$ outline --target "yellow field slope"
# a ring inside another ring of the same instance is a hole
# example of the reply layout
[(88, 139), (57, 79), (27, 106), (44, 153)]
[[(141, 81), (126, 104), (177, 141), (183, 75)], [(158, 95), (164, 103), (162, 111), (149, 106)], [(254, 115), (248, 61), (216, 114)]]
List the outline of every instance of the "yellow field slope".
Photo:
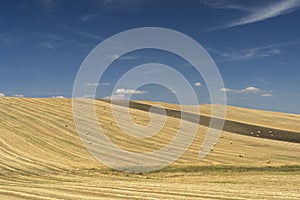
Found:
[[(219, 199), (295, 199), (300, 198), (298, 190), (300, 177), (300, 144), (245, 136), (227, 132), (223, 132), (221, 137), (210, 154), (204, 160), (198, 157), (200, 147), (207, 130), (206, 126), (199, 126), (197, 135), (193, 143), (183, 156), (169, 167), (161, 171), (144, 174), (129, 174), (122, 172), (117, 172), (103, 165), (90, 155), (83, 145), (76, 131), (72, 111), (72, 101), (67, 99), (1, 98), (0, 99), (0, 199), (164, 199), (200, 199), (204, 198)], [(177, 118), (168, 117), (165, 125), (158, 134), (148, 139), (141, 139), (129, 136), (120, 130), (111, 114), (111, 107), (109, 103), (98, 100), (96, 107), (98, 119), (100, 124), (111, 141), (126, 150), (137, 152), (153, 151), (166, 145), (175, 135), (180, 122)], [(262, 111), (256, 111), (232, 107), (228, 107), (228, 119), (270, 127), (299, 132), (300, 116)], [(132, 119), (136, 124), (145, 125), (150, 122), (149, 113), (139, 110), (131, 109)], [(121, 113), (125, 113), (125, 108), (120, 106), (115, 106)], [(128, 123), (121, 114), (119, 121), (124, 124)], [(175, 105), (164, 104), (165, 107), (177, 109)], [(206, 106), (203, 112), (208, 114), (210, 107)], [(90, 119), (86, 119), (87, 127)]]

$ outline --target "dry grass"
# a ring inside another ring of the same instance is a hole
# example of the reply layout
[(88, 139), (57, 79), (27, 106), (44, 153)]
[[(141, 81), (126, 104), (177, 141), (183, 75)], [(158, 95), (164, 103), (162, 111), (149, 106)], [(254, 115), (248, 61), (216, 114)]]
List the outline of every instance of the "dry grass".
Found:
[[(221, 138), (209, 156), (202, 160), (198, 158), (199, 149), (207, 128), (203, 126), (199, 127), (197, 136), (187, 152), (171, 166), (159, 172), (148, 173), (143, 175), (135, 174), (128, 174), (114, 171), (98, 163), (86, 150), (82, 144), (76, 132), (71, 109), (71, 101), (67, 99), (0, 98), (0, 199), (200, 199), (205, 198), (218, 199), (299, 199), (300, 157), (300, 144), (269, 140), (223, 132)], [(105, 132), (116, 144), (125, 149), (138, 152), (152, 151), (166, 144), (175, 133), (179, 124), (179, 120), (169, 116), (163, 129), (154, 137), (147, 139), (139, 139), (126, 135), (116, 125), (111, 113), (110, 104), (98, 100), (96, 107), (99, 121), (103, 125)], [(276, 114), (267, 112), (228, 107), (228, 118), (234, 120), (295, 131), (299, 131), (300, 116), (280, 113)], [(147, 112), (136, 110), (131, 110), (132, 120), (142, 125), (148, 124), (150, 119)], [(121, 115), (120, 119), (121, 123), (128, 123)], [(121, 107), (117, 107), (121, 114), (125, 111)], [(164, 105), (174, 109), (177, 105), (168, 105)], [(207, 105), (205, 113), (210, 113)]]
[[(226, 106), (227, 109), (226, 114), (226, 119), (244, 123), (250, 124), (277, 129), (290, 130), (288, 131), (300, 132), (300, 116), (295, 114), (284, 113), (250, 109), (243, 108), (230, 106)], [(161, 105), (167, 108), (177, 110), (181, 108), (176, 104), (169, 104), (161, 102), (151, 102), (143, 101), (143, 103), (153, 105)], [(211, 114), (211, 105), (201, 105), (199, 107), (201, 115), (210, 116)], [(197, 106), (185, 106), (185, 109), (192, 113), (196, 113)], [(215, 104), (216, 108), (219, 106)]]

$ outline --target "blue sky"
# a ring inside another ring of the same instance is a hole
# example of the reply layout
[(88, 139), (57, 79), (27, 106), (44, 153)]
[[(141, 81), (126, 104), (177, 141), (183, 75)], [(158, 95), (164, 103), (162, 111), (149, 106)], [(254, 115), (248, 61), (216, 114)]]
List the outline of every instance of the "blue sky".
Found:
[[(77, 72), (82, 62), (91, 50), (103, 40), (115, 34), (129, 29), (143, 27), (162, 27), (177, 30), (191, 37), (204, 46), (217, 65), (223, 78), (228, 99), (228, 104), (237, 106), (294, 113), (300, 113), (300, 65), (300, 28), (298, 24), (300, 20), (300, 0), (271, 0), (249, 1), (219, 0), (112, 0), (73, 1), (69, 0), (2, 0), (0, 8), (0, 96), (51, 97), (60, 96), (71, 97), (73, 84)], [(91, 87), (98, 86), (97, 97), (104, 97), (112, 95), (118, 98), (122, 98), (129, 94), (134, 94), (134, 99), (142, 99), (175, 102), (176, 87), (167, 89), (153, 85), (147, 85), (135, 90), (125, 86), (112, 92), (114, 82), (125, 72), (135, 65), (151, 62), (158, 62), (171, 65), (180, 71), (188, 77), (198, 96), (200, 103), (209, 103), (209, 96), (204, 82), (200, 75), (195, 75), (192, 67), (172, 54), (151, 50), (147, 50), (139, 52), (132, 52), (114, 62), (99, 83), (90, 83)]]

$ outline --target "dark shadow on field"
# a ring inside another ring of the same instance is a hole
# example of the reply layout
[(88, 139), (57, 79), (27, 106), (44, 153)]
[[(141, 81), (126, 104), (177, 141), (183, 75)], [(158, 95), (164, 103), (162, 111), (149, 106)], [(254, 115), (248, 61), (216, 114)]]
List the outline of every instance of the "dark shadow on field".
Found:
[[(225, 120), (223, 131), (254, 137), (257, 137), (269, 139), (283, 141), (296, 143), (300, 143), (300, 133), (284, 130), (277, 129), (266, 127), (255, 125), (229, 120)], [(113, 103), (120, 106), (128, 106), (129, 102), (129, 108), (134, 109), (140, 110), (148, 112), (151, 107), (152, 107), (151, 111), (158, 114), (162, 113), (159, 111), (161, 108), (150, 105), (132, 101), (114, 100)], [(184, 112), (186, 113), (184, 115), (186, 120), (195, 123), (201, 122), (198, 124), (205, 126), (209, 126), (210, 124), (211, 117), (202, 115), (201, 116), (191, 113)], [(165, 109), (167, 116), (181, 119), (181, 111), (169, 109)], [(105, 102), (111, 103), (111, 100), (106, 100), (98, 99)], [(223, 119), (215, 119), (217, 122)], [(211, 128), (215, 128), (212, 124)]]
[(162, 172), (223, 172), (221, 173), (228, 172), (234, 172), (238, 173), (247, 172), (300, 172), (300, 166), (298, 165), (275, 166), (252, 167), (250, 166), (233, 166), (230, 165), (226, 166), (180, 166), (172, 167), (174, 166), (169, 166), (159, 171)]

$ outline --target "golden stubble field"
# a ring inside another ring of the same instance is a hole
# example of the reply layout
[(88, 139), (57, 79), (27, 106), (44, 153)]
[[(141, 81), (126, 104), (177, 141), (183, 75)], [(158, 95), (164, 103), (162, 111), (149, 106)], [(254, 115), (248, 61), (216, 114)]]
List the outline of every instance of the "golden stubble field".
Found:
[[(211, 153), (204, 160), (198, 157), (200, 147), (207, 130), (206, 126), (199, 126), (197, 135), (189, 149), (172, 165), (160, 171), (143, 174), (132, 174), (115, 171), (101, 164), (92, 157), (84, 147), (76, 131), (72, 113), (72, 101), (68, 99), (0, 98), (0, 199), (202, 199), (206, 198), (215, 199), (300, 199), (300, 144), (240, 135), (228, 132), (223, 132), (221, 137)], [(97, 101), (96, 108), (99, 122), (104, 129), (106, 135), (116, 144), (124, 149), (139, 152), (153, 151), (165, 145), (175, 134), (180, 122), (177, 118), (168, 117), (162, 130), (154, 137), (147, 139), (140, 139), (127, 135), (120, 130), (112, 116), (110, 103)], [(300, 116), (296, 115), (252, 110), (233, 107), (228, 107), (227, 119), (268, 127), (292, 131), (300, 133)], [(148, 113), (140, 110), (131, 109), (132, 121), (145, 126), (150, 120)], [(200, 108), (203, 115), (210, 115), (210, 105), (205, 105)], [(177, 105), (158, 103), (167, 108), (178, 109)], [(120, 116), (120, 123), (129, 123), (121, 117)], [(147, 104), (158, 104), (155, 102), (143, 102)], [(126, 108), (115, 106), (121, 111)]]

